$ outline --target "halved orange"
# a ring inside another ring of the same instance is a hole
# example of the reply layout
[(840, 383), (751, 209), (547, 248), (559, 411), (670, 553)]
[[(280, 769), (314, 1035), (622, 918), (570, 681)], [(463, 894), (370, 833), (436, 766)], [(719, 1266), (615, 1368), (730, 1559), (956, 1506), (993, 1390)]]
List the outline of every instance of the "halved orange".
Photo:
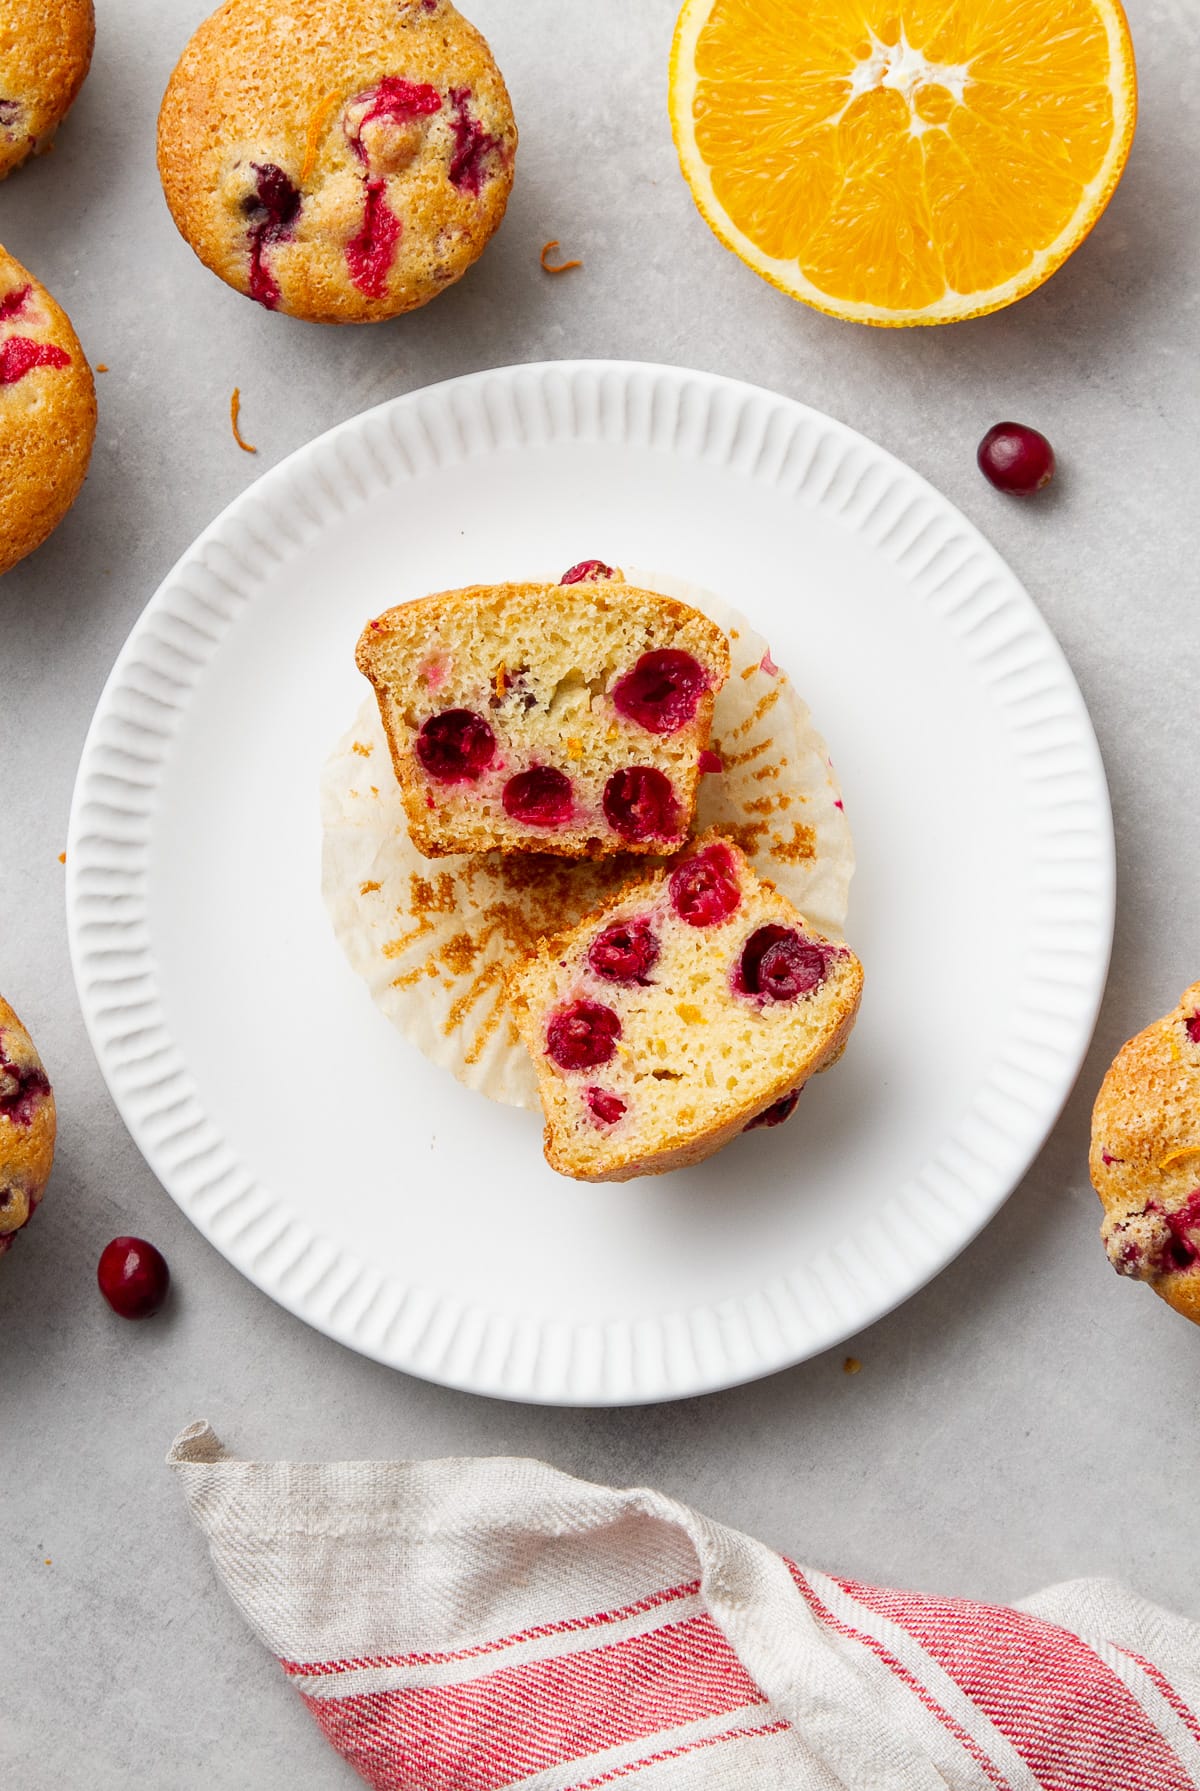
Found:
[(888, 326), (950, 322), (999, 309), (1041, 285), (1087, 236), (1120, 179), (1136, 124), (1136, 79), (1132, 44), (1120, 0), (685, 0), (675, 32), (670, 71), (670, 116), (683, 171), (702, 215), (723, 243), (765, 278), (800, 300), (843, 319)]

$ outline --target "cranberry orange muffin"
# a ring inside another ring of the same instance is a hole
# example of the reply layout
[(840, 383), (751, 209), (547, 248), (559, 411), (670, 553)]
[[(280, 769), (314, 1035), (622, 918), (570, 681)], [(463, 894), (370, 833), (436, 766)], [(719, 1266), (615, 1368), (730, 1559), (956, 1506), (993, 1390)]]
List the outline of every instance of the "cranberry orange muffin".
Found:
[(93, 0), (0, 0), (0, 179), (47, 145), (73, 102), (87, 74), (91, 60), (95, 30)]
[(468, 270), (501, 222), (511, 186), (517, 135), (507, 91), (485, 40), (446, 0), (227, 0), (192, 36), (170, 79), (158, 119), (158, 164), (166, 199), (181, 234), (213, 273), (268, 308), (327, 323), (376, 321), (422, 306)]
[(78, 494), (89, 464), (96, 423), (96, 402), (92, 372), (65, 312), (24, 268), (0, 247), (0, 574), (40, 545), (64, 517)]
[(1116, 1272), (1148, 1283), (1170, 1306), (1200, 1324), (1200, 983), (1189, 986), (1176, 1008), (1132, 1039), (1119, 1052), (1103, 1082), (1093, 1112), (1090, 1166), (1093, 1183), (1106, 1210), (1101, 1236)]
[(6, 1253), (41, 1201), (53, 1160), (56, 1130), (56, 1112), (52, 1089), (36, 1049), (13, 1009), (0, 997), (0, 1255)]
[(368, 623), (357, 646), (356, 663), (374, 686), (414, 845), (427, 856), (492, 850), (538, 852), (578, 858), (677, 850), (690, 827), (717, 693), (729, 672), (729, 642), (716, 624), (690, 606), (589, 569), (567, 583), (475, 586), (402, 604)]
[(691, 853), (622, 892), (567, 933), (545, 941), (512, 980), (511, 994), (518, 1027), (535, 1065), (546, 1120), (545, 1157), (556, 1171), (586, 1182), (621, 1181), (695, 1164), (751, 1128), (776, 1125), (790, 1117), (805, 1081), (840, 1057), (858, 1012), (863, 968), (848, 947), (819, 936), (785, 897), (757, 877), (741, 850), (716, 834), (708, 834)]

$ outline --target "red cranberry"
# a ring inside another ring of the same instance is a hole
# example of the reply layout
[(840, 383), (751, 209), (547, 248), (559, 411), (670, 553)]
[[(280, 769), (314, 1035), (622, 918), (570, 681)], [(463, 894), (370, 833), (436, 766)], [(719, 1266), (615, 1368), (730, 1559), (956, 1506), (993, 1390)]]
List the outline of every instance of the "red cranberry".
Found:
[(597, 1067), (611, 1060), (616, 1050), (616, 1041), (621, 1035), (621, 1023), (616, 1013), (605, 1005), (585, 1000), (578, 1000), (553, 1014), (547, 1028), (546, 1052), (562, 1069), (573, 1070)]
[(615, 922), (603, 930), (592, 943), (588, 953), (588, 964), (598, 976), (615, 983), (645, 983), (659, 956), (659, 942), (648, 921), (641, 916), (629, 920)]
[(795, 1110), (802, 1090), (797, 1089), (773, 1104), (752, 1119), (742, 1130), (749, 1132), (754, 1129), (773, 1127), (783, 1124)]
[(503, 805), (510, 818), (538, 827), (549, 828), (565, 825), (571, 820), (574, 806), (571, 781), (563, 771), (549, 766), (536, 766), (514, 776), (505, 785), (502, 796)]
[(700, 775), (719, 773), (724, 771), (724, 764), (719, 754), (709, 749), (703, 749), (700, 754), (698, 760), (698, 771)]
[(21, 315), (32, 293), (32, 287), (28, 282), (25, 286), (13, 289), (0, 299), (0, 322), (10, 320)]
[(31, 1126), (38, 1103), (50, 1093), (51, 1086), (45, 1073), (40, 1067), (22, 1068), (7, 1058), (0, 1043), (0, 1116), (8, 1119), (12, 1124), (26, 1127)]
[(806, 939), (794, 929), (772, 924), (758, 929), (752, 934), (744, 947), (739, 967), (738, 980), (744, 992), (776, 1001), (792, 1000), (810, 993), (820, 985), (826, 974), (826, 956), (820, 945)]
[(1052, 479), (1055, 469), (1055, 453), (1046, 437), (1030, 426), (1011, 422), (994, 425), (984, 436), (977, 451), (977, 462), (984, 475), (994, 487), (1009, 494), (1030, 495), (1045, 487)]
[(1200, 1259), (1200, 1248), (1196, 1241), (1196, 1234), (1200, 1233), (1200, 1189), (1196, 1189), (1189, 1197), (1184, 1206), (1174, 1211), (1164, 1211), (1162, 1215), (1171, 1236), (1162, 1251), (1161, 1272), (1182, 1271), (1193, 1267)]
[(475, 782), (492, 765), (496, 744), (494, 734), (483, 718), (465, 708), (442, 712), (430, 718), (422, 725), (416, 741), (416, 754), (425, 772), (439, 783)]
[(44, 366), (59, 368), (69, 365), (71, 356), (59, 346), (48, 343), (38, 344), (25, 337), (15, 336), (6, 339), (0, 349), (0, 385), (15, 384), (35, 367)]
[(99, 1289), (114, 1312), (126, 1319), (134, 1320), (149, 1317), (158, 1312), (167, 1297), (170, 1281), (169, 1269), (161, 1253), (149, 1242), (135, 1237), (121, 1236), (111, 1241), (100, 1255), (97, 1271)]
[(672, 873), (669, 882), (670, 899), (676, 912), (688, 925), (696, 928), (712, 926), (724, 920), (739, 907), (741, 899), (735, 862), (729, 848), (715, 843), (677, 867)]
[(1192, 1016), (1185, 1024), (1185, 1028), (1189, 1041), (1195, 1044), (1200, 1044), (1200, 1013)]
[(353, 284), (369, 298), (382, 298), (386, 290), (387, 277), (392, 267), (401, 233), (400, 221), (386, 200), (386, 181), (382, 178), (370, 178), (365, 181), (364, 216), (360, 231), (347, 242), (345, 252), (347, 266)]
[(608, 1126), (616, 1123), (626, 1112), (626, 1105), (618, 1096), (593, 1086), (586, 1089), (585, 1097), (589, 1110), (599, 1123)]
[(613, 773), (607, 781), (603, 798), (603, 812), (614, 831), (629, 841), (638, 842), (656, 838), (675, 838), (681, 830), (681, 813), (672, 785), (664, 773), (654, 767), (634, 766)]
[(252, 164), (256, 179), (255, 191), (244, 203), (244, 209), (249, 212), (266, 211), (271, 224), (284, 229), (293, 222), (300, 208), (300, 192), (288, 175), (276, 164)]
[(560, 585), (569, 585), (581, 582), (611, 579), (614, 575), (614, 569), (598, 559), (589, 559), (580, 562), (570, 568), (560, 579)]
[(395, 76), (385, 76), (374, 88), (356, 96), (349, 104), (350, 114), (354, 118), (359, 106), (365, 104), (366, 108), (354, 124), (346, 126), (347, 138), (356, 155), (365, 164), (368, 159), (362, 140), (363, 127), (382, 116), (401, 126), (423, 116), (429, 116), (441, 110), (442, 100), (436, 87)]
[(276, 309), (280, 300), (280, 289), (265, 260), (266, 250), (274, 244), (287, 239), (301, 207), (301, 193), (285, 172), (275, 164), (252, 164), (256, 180), (255, 190), (241, 203), (245, 214), (255, 219), (248, 234), (250, 253), (249, 295), (268, 309)]
[(264, 246), (268, 240), (265, 226), (251, 231), (249, 237), (250, 249), (249, 296), (268, 310), (277, 310), (281, 297), (281, 290), (265, 259)]
[(1172, 1226), (1172, 1236), (1163, 1253), (1163, 1272), (1181, 1272), (1193, 1266), (1200, 1257), (1200, 1253), (1191, 1237), (1176, 1235)]
[(675, 732), (693, 720), (702, 696), (709, 687), (710, 680), (704, 668), (691, 654), (675, 649), (663, 649), (646, 653), (613, 687), (612, 699), (617, 711), (652, 733), (663, 735)]
[(467, 191), (476, 196), (480, 193), (484, 180), (494, 172), (494, 154), (502, 149), (501, 140), (485, 130), (479, 120), (471, 116), (469, 109), (470, 88), (451, 88), (449, 95), (452, 111), (450, 122), (454, 142), (449, 169), (449, 180), (461, 191)]

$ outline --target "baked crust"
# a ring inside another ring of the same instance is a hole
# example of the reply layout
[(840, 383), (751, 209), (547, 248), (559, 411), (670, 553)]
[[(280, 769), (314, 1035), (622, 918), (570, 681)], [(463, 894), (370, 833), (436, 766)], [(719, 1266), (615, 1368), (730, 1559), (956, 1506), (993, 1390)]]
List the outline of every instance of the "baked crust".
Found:
[(1194, 1323), (1200, 1323), (1200, 984), (1188, 987), (1175, 1008), (1123, 1045), (1103, 1080), (1093, 1111), (1090, 1162), (1091, 1179), (1105, 1209), (1102, 1239), (1117, 1271), (1147, 1282), (1162, 1299)]
[(54, 1098), (41, 1060), (25, 1027), (9, 1004), (0, 997), (0, 1255), (5, 1254), (40, 1203), (52, 1167), (56, 1133), (56, 1112)]
[[(38, 547), (59, 524), (76, 499), (88, 469), (96, 428), (97, 411), (93, 374), (66, 313), (39, 282), (0, 247), (0, 575)], [(21, 363), (37, 350), (59, 364), (32, 364), (20, 372)]]
[[(205, 265), (236, 290), (294, 316), (327, 323), (377, 321), (421, 306), (462, 276), (483, 250), (502, 219), (511, 189), (517, 134), (507, 90), (484, 38), (447, 0), (243, 0), (227, 0), (193, 33), (168, 83), (158, 121), (158, 165), (165, 197), (179, 231)], [(263, 168), (286, 180), (284, 213), (254, 210)], [(393, 113), (371, 111), (387, 81), (430, 91)]]
[(46, 147), (77, 96), (90, 67), (95, 35), (93, 0), (0, 0), (0, 179)]

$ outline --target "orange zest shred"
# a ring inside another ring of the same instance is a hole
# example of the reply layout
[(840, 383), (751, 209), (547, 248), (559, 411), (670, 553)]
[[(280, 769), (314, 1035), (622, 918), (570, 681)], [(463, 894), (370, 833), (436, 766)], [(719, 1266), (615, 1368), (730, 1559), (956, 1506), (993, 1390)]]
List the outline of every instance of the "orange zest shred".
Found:
[(65, 851), (58, 854), (58, 861), (61, 865), (65, 865), (66, 861), (66, 854)]
[(552, 239), (544, 244), (540, 252), (540, 264), (544, 272), (551, 274), (560, 274), (583, 266), (582, 259), (570, 259), (554, 264), (548, 262), (546, 258), (550, 252), (559, 248), (560, 244), (558, 239)]
[(567, 748), (568, 756), (573, 760), (577, 760), (583, 758), (583, 744), (581, 740), (575, 737), (569, 737), (567, 741)]
[(103, 363), (96, 363), (94, 370), (99, 373), (105, 373), (109, 371), (108, 365)]
[(315, 166), (321, 136), (330, 114), (341, 98), (340, 91), (330, 91), (318, 102), (310, 114), (307, 130), (305, 152), (298, 183), (303, 186), (308, 180)]
[(1168, 1169), (1183, 1161), (1200, 1156), (1200, 1147), (1189, 1147), (1169, 1153), (1158, 1162), (1158, 1169)]
[(501, 665), (497, 670), (495, 677), (495, 689), (497, 700), (502, 701), (505, 695), (507, 685), (505, 665)]
[(235, 387), (232, 392), (230, 404), (230, 417), (232, 432), (237, 445), (245, 452), (253, 454), (258, 452), (257, 447), (247, 442), (241, 434), (239, 425), (240, 409), (240, 388)]

